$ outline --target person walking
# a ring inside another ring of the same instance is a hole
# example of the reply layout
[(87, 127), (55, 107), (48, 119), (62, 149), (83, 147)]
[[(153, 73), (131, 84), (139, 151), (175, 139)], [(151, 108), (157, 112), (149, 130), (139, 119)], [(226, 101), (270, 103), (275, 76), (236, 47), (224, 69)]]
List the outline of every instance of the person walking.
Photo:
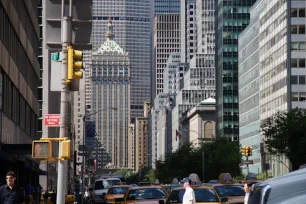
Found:
[(6, 182), (7, 184), (0, 187), (0, 204), (4, 204), (8, 203), (13, 204), (24, 204), (25, 202), (24, 190), (17, 184), (15, 183), (16, 179), (15, 173), (13, 171), (9, 171), (6, 175)]
[(246, 194), (245, 193), (244, 204), (247, 204), (249, 199), (249, 195), (252, 185), (256, 183), (250, 182), (252, 183), (245, 183), (244, 186), (244, 190)]
[(85, 189), (84, 198), (85, 202), (83, 203), (90, 204), (90, 193), (88, 189), (88, 187), (87, 185)]
[(33, 198), (34, 188), (29, 181), (28, 186), (27, 184), (24, 188), (25, 192), (25, 203), (28, 204), (33, 204)]
[(183, 180), (185, 191), (183, 198), (183, 204), (196, 204), (195, 195), (195, 194), (192, 188), (191, 187), (191, 179), (189, 178), (184, 178)]

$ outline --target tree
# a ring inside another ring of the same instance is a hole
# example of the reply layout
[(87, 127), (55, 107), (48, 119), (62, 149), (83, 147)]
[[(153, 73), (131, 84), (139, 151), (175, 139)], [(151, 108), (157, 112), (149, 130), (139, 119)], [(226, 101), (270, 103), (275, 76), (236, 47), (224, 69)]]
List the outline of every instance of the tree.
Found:
[(241, 173), (240, 165), (241, 161), (241, 157), (239, 144), (230, 141), (226, 139), (222, 138), (215, 142), (209, 143), (203, 143), (200, 148), (196, 148), (189, 144), (184, 145), (174, 152), (167, 155), (165, 161), (159, 160), (157, 162), (156, 176), (160, 182), (167, 183), (171, 183), (173, 178), (181, 179), (187, 176), (192, 173), (196, 173), (202, 180), (202, 152), (204, 152), (205, 176), (205, 180), (217, 179), (220, 173), (224, 173), (225, 172), (229, 173), (233, 176), (239, 176)]
[(297, 170), (301, 164), (306, 163), (306, 115), (306, 111), (298, 108), (296, 108), (287, 112), (285, 111), (279, 111), (269, 118), (267, 120), (262, 126), (261, 129), (265, 137), (264, 144), (265, 142), (265, 147), (270, 154), (279, 157), (284, 156), (290, 160), (292, 164), (292, 170)]

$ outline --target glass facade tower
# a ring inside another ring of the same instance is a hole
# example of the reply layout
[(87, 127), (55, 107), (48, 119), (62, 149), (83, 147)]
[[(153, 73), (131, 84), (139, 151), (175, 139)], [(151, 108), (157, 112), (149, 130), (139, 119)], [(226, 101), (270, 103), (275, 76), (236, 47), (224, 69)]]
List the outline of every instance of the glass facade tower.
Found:
[(235, 141), (238, 141), (239, 129), (238, 91), (238, 36), (246, 27), (249, 24), (250, 18), (249, 8), (255, 3), (255, 0), (239, 0), (233, 1), (217, 0), (216, 7), (216, 19), (217, 23), (216, 28), (216, 79), (217, 83), (216, 90), (217, 88), (216, 96), (217, 102), (216, 106), (217, 110), (217, 137), (228, 137)]

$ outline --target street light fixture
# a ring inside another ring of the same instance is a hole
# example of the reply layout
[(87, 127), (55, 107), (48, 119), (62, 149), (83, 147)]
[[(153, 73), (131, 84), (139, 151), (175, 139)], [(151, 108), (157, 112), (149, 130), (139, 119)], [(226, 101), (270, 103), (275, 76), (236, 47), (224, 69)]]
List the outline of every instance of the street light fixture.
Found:
[[(105, 108), (97, 111), (93, 113), (88, 114), (84, 114), (83, 117), (81, 113), (79, 116), (80, 117), (82, 117), (83, 123), (83, 147), (85, 144), (85, 132), (86, 134), (85, 128), (86, 118), (90, 116), (94, 115), (108, 109), (117, 110), (117, 108), (111, 107), (109, 108)], [(85, 156), (83, 153), (82, 170), (82, 194), (84, 190), (84, 178), (85, 180), (84, 176), (85, 162)]]

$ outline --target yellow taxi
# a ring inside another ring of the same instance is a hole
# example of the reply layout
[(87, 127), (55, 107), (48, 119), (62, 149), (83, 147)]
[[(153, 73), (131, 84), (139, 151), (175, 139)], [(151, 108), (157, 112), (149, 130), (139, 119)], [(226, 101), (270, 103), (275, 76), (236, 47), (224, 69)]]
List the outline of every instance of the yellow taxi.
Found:
[(211, 186), (216, 191), (219, 196), (220, 197), (227, 198), (229, 204), (243, 204), (244, 202), (245, 194), (243, 184), (237, 183), (234, 182), (230, 174), (228, 173), (221, 173), (219, 177), (219, 183), (209, 184), (207, 184), (207, 186)]
[[(220, 198), (220, 197), (214, 189), (213, 187), (209, 186), (190, 186), (193, 188), (195, 195), (195, 199), (197, 204), (228, 204), (227, 200), (229, 200), (226, 198)], [(185, 192), (185, 188), (183, 187), (176, 187), (178, 188), (174, 188), (169, 195), (166, 201), (166, 204), (179, 204), (183, 203), (183, 197)]]
[(110, 187), (105, 196), (105, 204), (114, 204), (121, 203), (123, 201), (124, 195), (128, 190), (131, 187), (128, 185), (115, 185)]
[(124, 204), (138, 204), (136, 203), (147, 204), (145, 203), (154, 204), (165, 203), (166, 200), (168, 195), (167, 194), (163, 187), (159, 186), (143, 186), (139, 187), (133, 187), (128, 190), (124, 197)]

